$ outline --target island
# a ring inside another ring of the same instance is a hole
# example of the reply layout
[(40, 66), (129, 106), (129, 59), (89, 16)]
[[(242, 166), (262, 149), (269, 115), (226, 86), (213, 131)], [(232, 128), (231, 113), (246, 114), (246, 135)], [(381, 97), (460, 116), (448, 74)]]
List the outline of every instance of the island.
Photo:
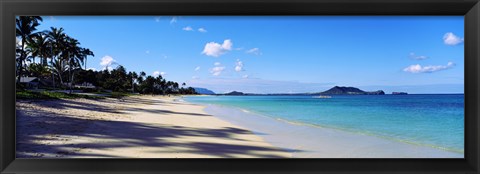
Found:
[[(307, 96), (316, 95), (385, 95), (385, 93), (383, 90), (371, 91), (364, 91), (358, 88), (354, 87), (347, 87), (335, 86), (331, 88), (330, 89), (323, 92), (309, 93), (275, 93), (263, 94), (251, 93), (247, 93), (236, 91), (234, 91), (222, 94), (211, 94), (214, 95), (221, 95), (242, 96), (247, 95), (252, 96), (272, 96), (287, 95), (291, 96), (292, 95), (303, 95)], [(195, 88), (196, 92), (202, 94), (202, 92), (199, 92), (198, 88)]]
[(231, 92), (223, 94), (225, 95), (245, 95), (243, 92), (233, 91)]
[(215, 94), (214, 92), (210, 90), (205, 88), (193, 87), (198, 94), (209, 95), (215, 95)]
[(328, 90), (323, 92), (317, 93), (315, 94), (324, 95), (385, 95), (384, 91), (382, 90), (373, 91), (369, 92), (358, 89), (360, 88), (350, 87), (346, 87), (334, 86), (334, 87)]

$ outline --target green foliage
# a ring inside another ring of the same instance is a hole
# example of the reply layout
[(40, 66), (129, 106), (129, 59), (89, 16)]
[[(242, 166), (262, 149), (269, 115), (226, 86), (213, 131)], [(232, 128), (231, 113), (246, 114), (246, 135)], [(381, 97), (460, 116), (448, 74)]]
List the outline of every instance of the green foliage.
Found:
[(100, 71), (96, 71), (88, 70), (89, 71), (81, 70), (78, 72), (79, 76), (75, 82), (78, 83), (82, 83), (87, 82), (97, 86), (98, 89), (103, 90), (121, 93), (130, 93), (153, 94), (159, 94), (163, 95), (172, 94), (196, 94), (194, 88), (183, 88), (187, 84), (183, 83), (181, 88), (178, 82), (168, 81), (160, 75), (156, 77), (150, 76), (146, 76), (146, 72), (141, 72), (137, 74), (136, 72), (127, 72), (125, 68), (120, 65), (114, 69), (110, 71), (104, 70)]
[[(100, 91), (104, 90), (112, 92), (112, 96), (119, 97), (123, 97), (125, 93), (160, 94), (164, 95), (169, 94), (197, 94), (193, 88), (184, 88), (186, 84), (182, 82), (181, 89), (178, 82), (168, 81), (161, 76), (156, 77), (148, 76), (143, 71), (137, 74), (136, 72), (127, 72), (126, 68), (120, 65), (111, 71), (107, 70), (99, 71), (86, 70), (86, 62), (88, 56), (94, 56), (93, 52), (87, 48), (83, 48), (78, 40), (66, 34), (63, 28), (58, 28), (52, 27), (48, 30), (40, 32), (36, 32), (42, 18), (38, 16), (21, 16), (16, 18), (16, 35), (19, 42), (16, 47), (17, 73), (17, 82), (25, 75), (39, 78), (43, 82), (52, 84), (50, 89), (70, 89), (71, 93), (76, 84), (91, 84), (97, 88), (90, 91)], [(18, 93), (19, 97), (30, 98), (78, 98), (79, 96), (45, 92), (37, 93), (22, 91)], [(41, 59), (40, 63), (35, 63), (35, 56)], [(17, 88), (24, 89), (21, 85), (17, 83)], [(27, 62), (33, 62), (27, 67)], [(82, 69), (82, 65), (85, 65), (85, 69)], [(50, 59), (49, 66), (47, 60)]]
[(51, 75), (50, 73), (50, 69), (46, 66), (45, 66), (41, 64), (33, 63), (29, 65), (28, 64), (27, 70), (28, 76), (42, 78), (47, 78)]
[(134, 95), (130, 93), (118, 92), (112, 92), (110, 95), (110, 97), (115, 98), (122, 98), (124, 97)]
[(104, 97), (93, 96), (85, 95), (73, 94), (69, 94), (61, 92), (56, 92), (44, 91), (40, 92), (28, 91), (17, 91), (16, 94), (16, 98), (19, 99), (74, 99), (78, 98), (95, 99), (99, 99)]

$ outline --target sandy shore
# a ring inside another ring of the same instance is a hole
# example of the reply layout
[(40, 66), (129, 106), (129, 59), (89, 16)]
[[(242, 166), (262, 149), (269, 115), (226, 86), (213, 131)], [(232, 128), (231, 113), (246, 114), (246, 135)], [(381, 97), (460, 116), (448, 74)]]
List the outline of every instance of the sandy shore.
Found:
[(426, 146), (422, 146), (408, 143), (391, 140), (374, 136), (344, 131), (336, 129), (310, 126), (302, 124), (277, 120), (273, 118), (252, 113), (242, 109), (213, 105), (209, 105), (205, 111), (221, 119), (253, 131), (258, 134), (266, 141), (277, 147), (281, 147), (289, 150), (292, 154), (292, 158), (464, 158), (463, 153), (452, 152)]
[(204, 106), (179, 101), (177, 97), (168, 97), (134, 96), (123, 100), (111, 99), (94, 100), (90, 99), (73, 99), (33, 101), (20, 100), (16, 102), (17, 116), (17, 158), (36, 158), (40, 157), (47, 158), (55, 157), (68, 158), (92, 158), (107, 157), (130, 158), (201, 158), (230, 157), (266, 158), (291, 157), (292, 154), (282, 149), (273, 146), (248, 130), (212, 116), (203, 111)]

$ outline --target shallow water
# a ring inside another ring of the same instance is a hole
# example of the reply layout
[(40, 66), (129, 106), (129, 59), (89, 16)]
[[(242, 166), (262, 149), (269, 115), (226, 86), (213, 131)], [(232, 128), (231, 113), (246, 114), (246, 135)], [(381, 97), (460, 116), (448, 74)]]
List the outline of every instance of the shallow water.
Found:
[(186, 97), (186, 101), (202, 104), (214, 104), (214, 106), (222, 106), (223, 109), (214, 109), (218, 116), (220, 110), (235, 108), (240, 110), (242, 114), (235, 114), (239, 117), (246, 117), (245, 114), (258, 115), (299, 125), (305, 125), (311, 129), (330, 128), (360, 135), (366, 135), (387, 140), (394, 142), (438, 149), (464, 155), (464, 94), (461, 95), (410, 95), (332, 96), (332, 98), (314, 98), (310, 96), (204, 96)]

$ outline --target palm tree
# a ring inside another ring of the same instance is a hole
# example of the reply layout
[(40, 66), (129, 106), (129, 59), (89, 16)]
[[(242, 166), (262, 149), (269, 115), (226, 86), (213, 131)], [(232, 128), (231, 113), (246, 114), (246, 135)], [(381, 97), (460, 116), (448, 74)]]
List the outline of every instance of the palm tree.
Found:
[(179, 85), (177, 82), (173, 82), (172, 86), (173, 84), (173, 89), (176, 93), (177, 91), (178, 93)]
[(26, 68), (29, 75), (32, 76), (40, 78), (44, 78), (49, 76), (48, 75), (50, 74), (50, 71), (47, 66), (44, 66), (40, 64), (36, 64), (32, 63), (33, 64), (28, 64), (30, 65)]
[(63, 60), (68, 62), (69, 83), (70, 93), (71, 95), (72, 91), (72, 87), (74, 74), (74, 71), (72, 75), (72, 70), (74, 70), (78, 67), (81, 67), (81, 64), (83, 64), (84, 54), (83, 56), (82, 48), (78, 45), (81, 45), (79, 41), (73, 38), (67, 36), (65, 42), (65, 48), (62, 52), (62, 54), (64, 58)]
[[(55, 63), (58, 65), (56, 66), (61, 66), (62, 62), (56, 62), (55, 58), (59, 56), (64, 46), (64, 42), (66, 35), (63, 28), (57, 29), (59, 28), (51, 27), (51, 30), (46, 32), (49, 45), (50, 45), (51, 61), (52, 70), (58, 70), (54, 64)], [(55, 89), (55, 82), (54, 71), (52, 71), (53, 88), (54, 87)], [(62, 84), (63, 82), (61, 75), (61, 72), (57, 72), (57, 76), (58, 74), (61, 81)]]
[(143, 71), (141, 71), (139, 76), (137, 80), (138, 80), (139, 83), (143, 83), (144, 79), (144, 78), (146, 75), (147, 74)]
[(54, 75), (56, 74), (59, 78), (62, 85), (63, 83), (63, 76), (62, 78), (63, 72), (65, 72), (66, 71), (68, 67), (64, 64), (62, 60), (58, 59), (55, 59), (52, 63), (51, 67), (51, 71)]
[(82, 50), (82, 56), (84, 56), (85, 63), (84, 61), (85, 68), (83, 69), (87, 70), (87, 56), (94, 56), (94, 54), (90, 49), (86, 48), (85, 48), (83, 49)]
[(138, 76), (136, 72), (132, 72), (134, 73), (131, 73), (131, 76), (132, 80), (131, 78), (132, 84), (132, 93), (135, 93), (135, 80), (138, 79)]
[(48, 49), (49, 45), (47, 41), (46, 36), (44, 33), (40, 32), (32, 36), (28, 41), (26, 49), (28, 49), (31, 54), (32, 58), (33, 58), (33, 62), (35, 62), (35, 57), (40, 57), (41, 59), (41, 63), (43, 66), (47, 66), (47, 58), (49, 53)]
[(36, 27), (40, 25), (38, 22), (44, 20), (39, 16), (18, 16), (20, 17), (16, 17), (16, 36), (21, 38), (21, 53), (19, 57), (18, 73), (17, 82), (20, 82), (20, 79), (23, 74), (23, 64), (26, 59), (27, 59), (27, 55), (25, 51), (25, 46), (27, 41), (35, 34), (36, 28)]

